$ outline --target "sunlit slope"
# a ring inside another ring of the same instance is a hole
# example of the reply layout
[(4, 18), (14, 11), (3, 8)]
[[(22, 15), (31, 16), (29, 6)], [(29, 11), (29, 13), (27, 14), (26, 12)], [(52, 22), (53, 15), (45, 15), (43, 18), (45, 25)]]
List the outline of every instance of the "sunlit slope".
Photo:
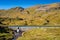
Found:
[(60, 28), (37, 28), (35, 29), (34, 29), (27, 31), (23, 33), (22, 37), (20, 37), (16, 40), (60, 40)]
[[(27, 14), (27, 10), (23, 9), (25, 8), (19, 7), (14, 7), (16, 8), (12, 8), (7, 10), (0, 10), (0, 17), (3, 18), (14, 18), (19, 17), (19, 18), (23, 16), (25, 15), (22, 14)], [(23, 17), (23, 18), (24, 18), (25, 17)], [(21, 15), (22, 15), (22, 16), (21, 16)]]
[(17, 25), (36, 25), (40, 26), (44, 25), (45, 26), (46, 25), (55, 26), (59, 25), (58, 26), (60, 25), (60, 20), (59, 22), (60, 18), (60, 3), (53, 3), (53, 4), (39, 5), (34, 6), (27, 8), (23, 9), (25, 8), (20, 7), (12, 8), (8, 10), (0, 10), (0, 24), (3, 25), (10, 25), (8, 26)]

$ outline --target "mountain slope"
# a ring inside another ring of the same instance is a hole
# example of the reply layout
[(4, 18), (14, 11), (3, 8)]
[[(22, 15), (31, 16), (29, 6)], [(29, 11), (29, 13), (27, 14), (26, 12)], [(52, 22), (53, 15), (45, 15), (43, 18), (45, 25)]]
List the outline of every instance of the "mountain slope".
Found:
[(0, 24), (5, 25), (37, 25), (41, 26), (44, 25), (57, 26), (58, 25), (59, 27), (60, 23), (60, 20), (59, 22), (60, 18), (60, 3), (52, 3), (54, 4), (41, 5), (39, 5), (31, 7), (25, 9), (21, 7), (12, 8), (8, 10), (0, 10)]

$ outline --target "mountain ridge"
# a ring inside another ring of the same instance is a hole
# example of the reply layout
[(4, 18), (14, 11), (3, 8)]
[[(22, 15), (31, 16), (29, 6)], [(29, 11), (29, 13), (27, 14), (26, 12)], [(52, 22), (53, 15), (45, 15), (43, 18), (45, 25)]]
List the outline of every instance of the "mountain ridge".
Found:
[[(60, 18), (60, 3), (55, 3), (53, 4), (46, 5), (40, 6), (42, 5), (38, 6), (35, 6), (27, 8), (26, 9), (22, 7), (18, 7), (12, 8), (8, 10), (0, 10), (0, 19), (4, 20), (5, 21), (0, 21), (2, 24), (7, 25), (41, 25), (39, 26), (44, 25), (60, 25), (60, 20), (59, 22)], [(6, 18), (6, 19), (5, 20), (5, 18)], [(6, 22), (6, 20), (7, 20), (7, 21)]]

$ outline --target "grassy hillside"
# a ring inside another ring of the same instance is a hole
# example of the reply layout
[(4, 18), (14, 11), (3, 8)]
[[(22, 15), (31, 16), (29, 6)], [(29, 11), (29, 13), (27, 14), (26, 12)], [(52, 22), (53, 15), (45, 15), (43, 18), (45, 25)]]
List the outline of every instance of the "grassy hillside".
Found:
[(29, 30), (23, 33), (22, 37), (20, 37), (16, 40), (60, 40), (60, 28), (38, 28), (30, 30)]
[(60, 18), (60, 3), (55, 3), (51, 4), (41, 5), (32, 6), (34, 7), (25, 8), (25, 9), (21, 7), (12, 8), (8, 10), (0, 10), (0, 25), (10, 25), (8, 26), (17, 25), (36, 25), (40, 26), (44, 25), (45, 26), (46, 25), (57, 26), (57, 25), (60, 26), (60, 20), (59, 22)]

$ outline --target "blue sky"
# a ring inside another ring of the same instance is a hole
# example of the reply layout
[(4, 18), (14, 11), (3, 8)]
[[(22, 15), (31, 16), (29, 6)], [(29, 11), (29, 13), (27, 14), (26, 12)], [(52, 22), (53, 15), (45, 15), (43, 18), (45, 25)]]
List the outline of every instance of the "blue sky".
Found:
[(25, 8), (36, 5), (41, 4), (48, 4), (53, 3), (60, 2), (60, 0), (0, 0), (0, 9), (8, 9), (13, 7), (20, 6), (24, 8)]

